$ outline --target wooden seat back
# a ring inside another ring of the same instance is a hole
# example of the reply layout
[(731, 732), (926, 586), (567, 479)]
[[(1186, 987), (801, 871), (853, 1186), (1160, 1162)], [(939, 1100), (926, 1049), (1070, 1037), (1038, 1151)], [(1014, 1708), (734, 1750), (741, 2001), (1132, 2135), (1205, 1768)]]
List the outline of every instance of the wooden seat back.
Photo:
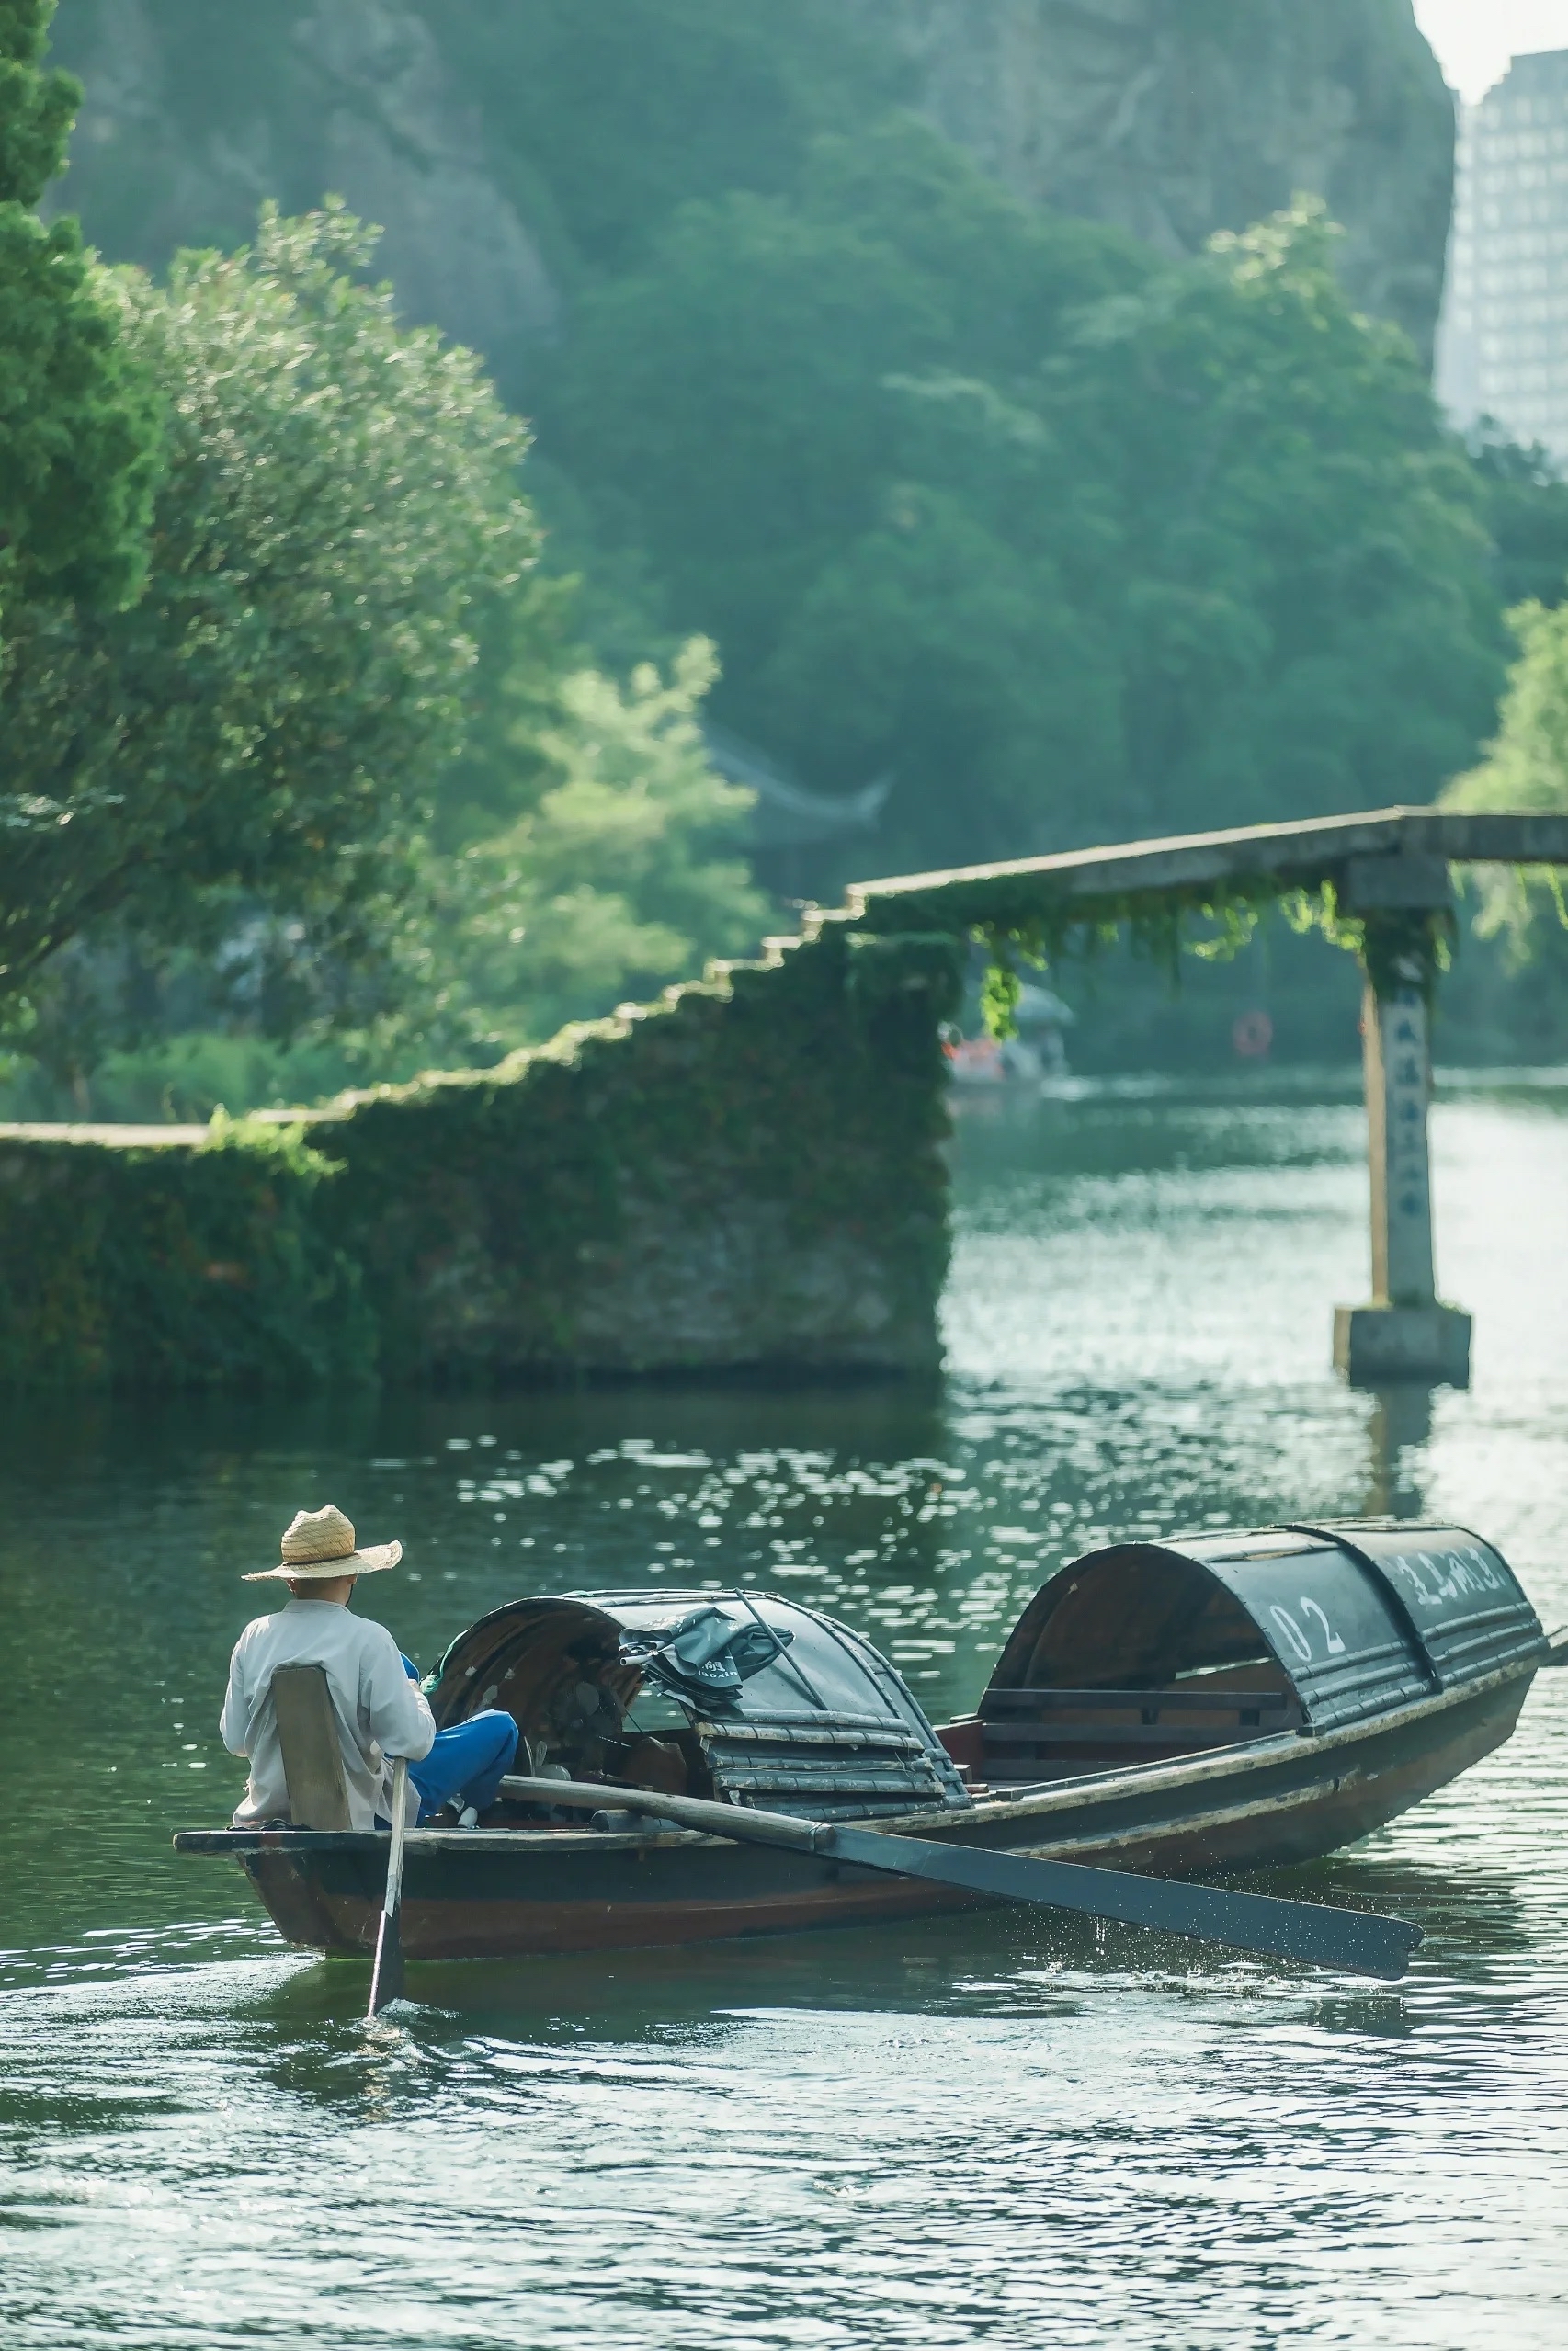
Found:
[(270, 1682), (291, 1823), (297, 1827), (325, 1831), (347, 1831), (351, 1826), (348, 1793), (335, 1713), (324, 1668), (316, 1663), (278, 1666)]

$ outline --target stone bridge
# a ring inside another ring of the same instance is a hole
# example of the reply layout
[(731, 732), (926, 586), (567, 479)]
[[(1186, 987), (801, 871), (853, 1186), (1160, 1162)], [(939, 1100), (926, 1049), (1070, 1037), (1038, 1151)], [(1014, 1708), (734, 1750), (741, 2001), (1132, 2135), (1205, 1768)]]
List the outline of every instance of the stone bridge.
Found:
[(1358, 923), (1368, 976), (1367, 1062), (1372, 1180), (1372, 1298), (1338, 1316), (1337, 1358), (1357, 1380), (1466, 1377), (1469, 1322), (1436, 1297), (1426, 1142), (1431, 943), (1449, 903), (1452, 863), (1568, 864), (1568, 817), (1394, 811), (1140, 844), (864, 884), (751, 963), (733, 964), (479, 1073), (436, 1073), (302, 1110), (199, 1128), (0, 1127), (0, 1377), (17, 1384), (272, 1384), (376, 1373), (394, 1380), (549, 1380), (744, 1370), (793, 1378), (927, 1372), (938, 1365), (937, 1307), (948, 1259), (947, 1085), (938, 1027), (955, 1007), (970, 942), (1057, 947), (1075, 930), (1131, 923), (1169, 930), (1191, 914), (1233, 921), (1289, 891), (1320, 894), (1327, 915)]

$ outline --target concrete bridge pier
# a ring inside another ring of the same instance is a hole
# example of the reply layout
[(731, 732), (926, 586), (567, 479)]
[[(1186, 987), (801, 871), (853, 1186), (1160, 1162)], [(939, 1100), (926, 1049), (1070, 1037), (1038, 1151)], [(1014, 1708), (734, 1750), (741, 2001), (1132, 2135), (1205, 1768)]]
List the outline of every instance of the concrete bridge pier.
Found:
[(1400, 854), (1352, 860), (1346, 874), (1344, 906), (1365, 920), (1367, 980), (1363, 1016), (1364, 1067), (1370, 1176), (1371, 1300), (1366, 1305), (1335, 1309), (1335, 1363), (1354, 1386), (1381, 1390), (1403, 1382), (1469, 1386), (1471, 1318), (1437, 1295), (1428, 1128), (1431, 1085), (1429, 1007), (1433, 976), (1431, 918), (1452, 903), (1449, 867), (1439, 857)]

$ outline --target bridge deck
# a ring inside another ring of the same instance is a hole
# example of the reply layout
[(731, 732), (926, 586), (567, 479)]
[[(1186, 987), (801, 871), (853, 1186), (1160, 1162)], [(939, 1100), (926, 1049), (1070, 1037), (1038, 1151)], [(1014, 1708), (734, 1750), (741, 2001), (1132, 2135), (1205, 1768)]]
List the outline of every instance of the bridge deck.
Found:
[(1351, 859), (1399, 855), (1440, 858), (1453, 863), (1568, 864), (1568, 814), (1467, 812), (1398, 807), (1357, 814), (1100, 846), (1047, 857), (866, 881), (851, 887), (846, 912), (850, 919), (873, 921), (884, 905), (894, 921), (913, 911), (904, 901), (942, 899), (945, 920), (983, 921), (994, 911), (1033, 897), (1081, 900), (1196, 890), (1265, 875), (1306, 887), (1335, 878)]

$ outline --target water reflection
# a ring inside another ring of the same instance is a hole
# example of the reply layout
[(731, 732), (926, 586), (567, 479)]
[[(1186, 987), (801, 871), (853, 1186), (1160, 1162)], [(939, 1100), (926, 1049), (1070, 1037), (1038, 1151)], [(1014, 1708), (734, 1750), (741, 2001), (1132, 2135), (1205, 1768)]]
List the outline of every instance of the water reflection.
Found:
[(1420, 1462), (1415, 1458), (1433, 1434), (1435, 1391), (1414, 1381), (1371, 1392), (1371, 1409), (1368, 1419), (1370, 1463), (1364, 1510), (1368, 1516), (1390, 1516), (1408, 1519), (1420, 1515)]
[(213, 1722), (231, 1643), (252, 1601), (239, 1582), (299, 1504), (339, 1500), (369, 1539), (402, 1535), (409, 1571), (364, 1593), (424, 1664), (473, 1617), (519, 1591), (658, 1580), (769, 1585), (856, 1622), (895, 1656), (934, 1713), (971, 1704), (1007, 1626), (1048, 1568), (1109, 1535), (1365, 1510), (1442, 1513), (1499, 1539), (1551, 1621), (1568, 1617), (1558, 1519), (1568, 1413), (1568, 1269), (1538, 1249), (1565, 1205), (1561, 1097), (1471, 1089), (1434, 1121), (1444, 1287), (1477, 1314), (1476, 1385), (1469, 1395), (1356, 1397), (1327, 1371), (1331, 1303), (1365, 1287), (1360, 1121), (1350, 1085), (1330, 1096), (1074, 1097), (965, 1122), (946, 1384), (771, 1396), (744, 1386), (431, 1399), (365, 1392), (308, 1404), (125, 1401), (12, 1411), (0, 1459), (0, 1563), (10, 1682), (0, 1762), (12, 1799), (0, 1823), (0, 2337), (9, 2346), (395, 2343), (597, 2346), (1103, 2344), (1555, 2345), (1568, 2031), (1568, 1675), (1542, 1675), (1512, 1744), (1387, 1834), (1276, 1885), (1417, 1916), (1428, 1938), (1406, 1985), (1368, 1989), (1035, 1914), (986, 1914), (705, 1950), (415, 1971), (415, 1999), (367, 2031), (362, 1971), (286, 1953), (229, 1867), (172, 1857), (170, 1829), (226, 1814), (238, 1784)]

